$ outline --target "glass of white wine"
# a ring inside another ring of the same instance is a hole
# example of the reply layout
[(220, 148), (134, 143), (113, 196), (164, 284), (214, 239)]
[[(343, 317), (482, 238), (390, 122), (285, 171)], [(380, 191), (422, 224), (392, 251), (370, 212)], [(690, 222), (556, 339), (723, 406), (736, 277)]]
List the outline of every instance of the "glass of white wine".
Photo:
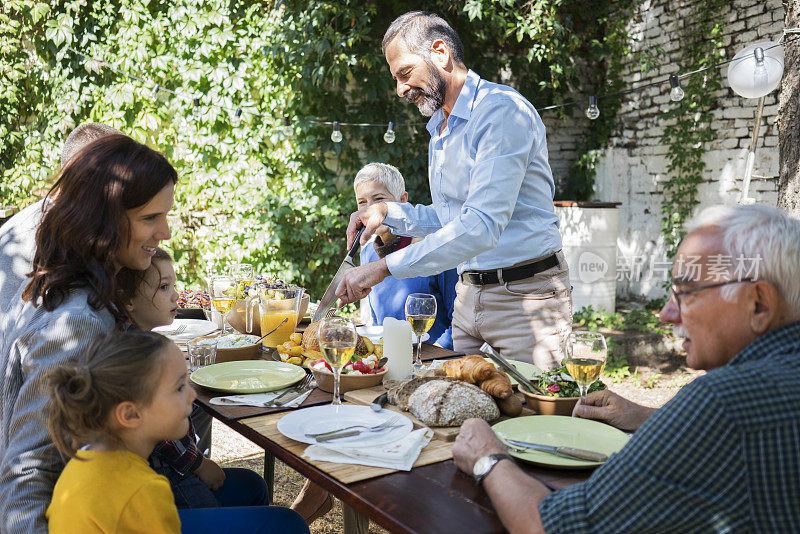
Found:
[(568, 336), (565, 347), (565, 364), (569, 373), (579, 386), (580, 397), (585, 398), (589, 386), (597, 380), (602, 372), (607, 358), (607, 347), (605, 338), (601, 333), (580, 331), (581, 332), (573, 332)]
[(405, 305), (405, 314), (406, 320), (410, 322), (412, 330), (416, 335), (416, 345), (413, 363), (413, 375), (417, 376), (422, 366), (421, 355), (422, 334), (426, 333), (433, 325), (435, 321), (437, 312), (437, 303), (435, 298), (432, 294), (418, 293), (412, 293), (407, 297)]
[(227, 332), (227, 313), (235, 306), (236, 300), (236, 281), (233, 277), (227, 276), (219, 276), (212, 278), (210, 292), (212, 307), (223, 314), (222, 323), (222, 333), (224, 336)]
[(341, 401), (339, 397), (341, 368), (352, 358), (358, 339), (358, 334), (354, 322), (350, 319), (338, 316), (333, 316), (321, 320), (317, 335), (321, 352), (326, 362), (331, 366), (334, 377), (333, 405), (340, 405)]

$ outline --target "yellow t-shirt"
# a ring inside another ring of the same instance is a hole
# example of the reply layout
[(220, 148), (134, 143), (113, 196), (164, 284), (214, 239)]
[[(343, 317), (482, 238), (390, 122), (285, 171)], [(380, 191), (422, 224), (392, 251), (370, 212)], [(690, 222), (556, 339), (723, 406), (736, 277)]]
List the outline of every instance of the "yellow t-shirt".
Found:
[(50, 533), (180, 533), (180, 522), (170, 485), (166, 478), (155, 473), (143, 458), (129, 451), (78, 451), (77, 456), (69, 461), (56, 483), (51, 503), (46, 512)]

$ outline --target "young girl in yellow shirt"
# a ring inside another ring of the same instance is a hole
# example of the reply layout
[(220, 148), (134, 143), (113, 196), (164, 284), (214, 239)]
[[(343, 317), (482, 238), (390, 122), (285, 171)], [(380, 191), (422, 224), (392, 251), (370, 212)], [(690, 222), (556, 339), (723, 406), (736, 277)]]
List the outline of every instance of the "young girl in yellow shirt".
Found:
[(258, 506), (177, 510), (168, 480), (150, 469), (147, 459), (159, 441), (179, 439), (187, 433), (192, 405), (196, 395), (189, 383), (186, 362), (179, 348), (163, 336), (153, 332), (130, 331), (112, 333), (95, 339), (74, 364), (56, 367), (47, 376), (51, 404), (48, 425), (55, 445), (69, 460), (57, 482), (46, 514), (50, 533), (168, 533), (189, 532), (199, 534), (229, 531), (256, 533), (308, 533), (308, 527), (300, 515), (286, 508)]

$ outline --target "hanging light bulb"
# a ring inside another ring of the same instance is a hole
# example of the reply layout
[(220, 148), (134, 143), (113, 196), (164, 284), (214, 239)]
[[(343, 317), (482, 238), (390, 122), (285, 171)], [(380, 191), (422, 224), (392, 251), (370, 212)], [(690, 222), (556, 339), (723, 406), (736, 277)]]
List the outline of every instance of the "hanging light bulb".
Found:
[(336, 120), (333, 125), (333, 131), (331, 135), (331, 140), (336, 143), (340, 143), (343, 139), (343, 136), (340, 130), (340, 123)]
[(675, 102), (679, 101), (683, 99), (685, 95), (685, 93), (680, 86), (679, 77), (673, 74), (674, 75), (670, 75), (669, 80), (671, 87), (670, 95), (670, 99)]
[(600, 113), (599, 109), (597, 106), (597, 96), (592, 94), (589, 98), (589, 106), (586, 110), (586, 117), (591, 120), (595, 120), (599, 117)]
[(237, 127), (241, 124), (241, 118), (242, 112), (241, 108), (237, 108), (235, 112), (232, 115), (231, 122), (232, 126)]
[(759, 87), (766, 86), (769, 82), (769, 74), (764, 59), (764, 50), (760, 47), (756, 47), (754, 51), (754, 56), (756, 61), (753, 76), (754, 86)]
[(151, 91), (150, 98), (154, 101), (158, 101), (159, 99), (160, 87), (157, 83)]
[(280, 128), (280, 130), (285, 137), (291, 137), (293, 133), (293, 129), (290, 120), (288, 116), (284, 116), (282, 120), (282, 125)]
[(389, 122), (388, 128), (383, 137), (383, 138), (386, 143), (391, 144), (395, 141), (396, 137), (394, 129), (394, 122)]
[(194, 117), (198, 118), (202, 115), (202, 111), (200, 105), (200, 99), (198, 98), (194, 98), (193, 101), (193, 108), (192, 113)]

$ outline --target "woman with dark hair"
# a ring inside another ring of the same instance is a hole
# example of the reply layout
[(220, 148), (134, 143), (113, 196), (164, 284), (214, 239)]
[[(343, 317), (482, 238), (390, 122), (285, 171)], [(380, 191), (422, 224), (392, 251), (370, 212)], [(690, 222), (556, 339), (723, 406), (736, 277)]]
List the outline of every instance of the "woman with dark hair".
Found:
[(53, 197), (36, 233), (36, 248), (30, 282), (23, 288), (1, 323), (0, 435), (0, 532), (47, 532), (44, 514), (56, 480), (65, 465), (47, 432), (48, 402), (43, 377), (50, 368), (75, 359), (95, 337), (113, 330), (117, 323), (127, 319), (125, 304), (133, 294), (135, 285), (121, 282), (135, 277), (118, 277), (121, 271), (147, 269), (159, 243), (171, 237), (166, 217), (173, 204), (177, 173), (163, 155), (123, 135), (109, 135), (89, 144), (67, 163), (49, 194)]

